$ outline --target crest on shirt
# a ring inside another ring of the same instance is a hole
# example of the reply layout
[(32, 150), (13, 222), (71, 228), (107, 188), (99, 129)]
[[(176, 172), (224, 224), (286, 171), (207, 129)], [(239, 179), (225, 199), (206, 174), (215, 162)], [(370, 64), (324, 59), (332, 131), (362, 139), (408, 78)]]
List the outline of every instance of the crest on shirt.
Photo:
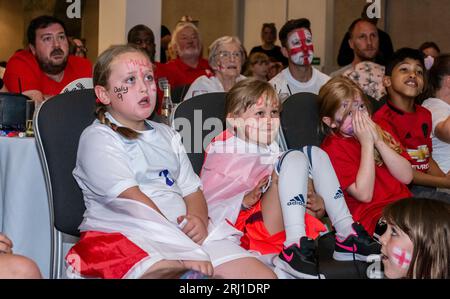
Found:
[(430, 153), (427, 145), (423, 145), (419, 146), (415, 149), (407, 149), (407, 151), (411, 158), (417, 162), (422, 163), (427, 161), (430, 156)]
[(164, 177), (165, 179), (165, 183), (170, 187), (174, 185), (175, 181), (171, 176), (169, 171), (166, 169), (167, 170), (162, 170), (159, 174), (160, 177)]

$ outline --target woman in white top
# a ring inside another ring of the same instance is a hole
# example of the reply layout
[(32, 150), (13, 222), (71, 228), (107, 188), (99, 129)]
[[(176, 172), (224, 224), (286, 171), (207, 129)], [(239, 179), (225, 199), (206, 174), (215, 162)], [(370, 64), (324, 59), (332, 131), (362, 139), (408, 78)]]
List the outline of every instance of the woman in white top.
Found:
[(431, 97), (424, 101), (423, 106), (430, 110), (432, 114), (432, 131), (433, 157), (443, 171), (448, 174), (450, 173), (450, 54), (446, 54), (438, 57), (429, 72), (429, 87), (428, 96)]
[(214, 76), (209, 76), (203, 75), (195, 80), (190, 87), (184, 99), (185, 100), (204, 93), (221, 92), (228, 92), (234, 85), (234, 84), (246, 78), (240, 74), (242, 66), (244, 62), (244, 50), (240, 41), (237, 37), (225, 36), (214, 41), (209, 48), (209, 63), (214, 72)]

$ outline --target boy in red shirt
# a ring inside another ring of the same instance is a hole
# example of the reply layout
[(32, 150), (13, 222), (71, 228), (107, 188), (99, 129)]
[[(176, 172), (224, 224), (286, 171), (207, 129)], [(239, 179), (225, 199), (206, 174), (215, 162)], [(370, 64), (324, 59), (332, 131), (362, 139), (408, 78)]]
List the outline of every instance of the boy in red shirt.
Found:
[(439, 192), (435, 188), (450, 188), (450, 175), (443, 172), (432, 158), (432, 142), (431, 138), (432, 118), (430, 111), (415, 103), (415, 99), (424, 91), (424, 74), (425, 67), (423, 54), (417, 49), (403, 48), (396, 52), (387, 66), (384, 80), (384, 84), (388, 91), (389, 99), (385, 105), (374, 114), (374, 121), (398, 140), (408, 152), (410, 162), (413, 168), (413, 183), (410, 187), (413, 194), (418, 197), (433, 198), (450, 202), (450, 194)]

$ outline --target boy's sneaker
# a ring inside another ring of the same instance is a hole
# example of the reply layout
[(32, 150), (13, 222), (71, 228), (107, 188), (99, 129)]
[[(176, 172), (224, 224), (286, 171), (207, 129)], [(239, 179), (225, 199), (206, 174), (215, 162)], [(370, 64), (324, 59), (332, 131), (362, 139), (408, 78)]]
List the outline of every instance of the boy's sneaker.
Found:
[(299, 243), (295, 243), (288, 247), (284, 247), (280, 254), (276, 257), (274, 261), (275, 266), (275, 271), (281, 270), (297, 278), (315, 279), (320, 278), (324, 278), (324, 276), (319, 277), (317, 270), (317, 264), (315, 256), (315, 246), (314, 241), (306, 237), (302, 237)]
[(379, 255), (381, 250), (381, 245), (377, 242), (371, 237), (369, 235), (362, 225), (358, 223), (353, 223), (352, 227), (354, 231), (354, 234), (349, 235), (345, 240), (341, 240), (336, 236), (335, 250), (333, 254), (333, 258), (338, 261), (347, 261), (358, 260), (362, 261), (367, 262), (367, 258), (371, 255)]

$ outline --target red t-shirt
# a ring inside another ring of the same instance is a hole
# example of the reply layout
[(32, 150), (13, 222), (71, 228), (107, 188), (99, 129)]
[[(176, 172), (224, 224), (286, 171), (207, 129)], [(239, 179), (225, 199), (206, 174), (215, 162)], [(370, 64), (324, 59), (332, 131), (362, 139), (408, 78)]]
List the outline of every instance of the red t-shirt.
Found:
[(429, 168), (429, 162), (432, 152), (432, 141), (431, 137), (432, 125), (432, 119), (431, 112), (422, 106), (415, 105), (415, 112), (411, 113), (402, 111), (396, 107), (389, 100), (387, 103), (374, 114), (373, 119), (377, 124), (396, 138), (407, 150), (410, 157), (408, 158), (414, 169), (424, 172), (427, 172)]
[(211, 75), (212, 73), (207, 60), (201, 58), (196, 68), (193, 68), (184, 63), (180, 58), (178, 58), (168, 62), (165, 64), (159, 64), (157, 74), (158, 78), (165, 77), (167, 78), (172, 88), (184, 85), (191, 84), (199, 77), (203, 75)]
[(67, 65), (64, 71), (64, 75), (61, 82), (57, 82), (50, 78), (41, 70), (35, 57), (29, 50), (23, 50), (14, 54), (7, 63), (7, 67), (3, 78), (6, 86), (9, 91), (19, 93), (20, 91), (20, 85), (22, 91), (33, 90), (38, 90), (44, 95), (49, 95), (51, 96), (59, 94), (64, 87), (76, 79), (85, 78), (92, 78), (92, 63), (87, 59), (70, 55), (69, 54)]
[[(193, 68), (187, 65), (179, 58), (171, 60), (165, 64), (158, 64), (155, 69), (156, 84), (159, 78), (166, 78), (169, 82), (171, 89), (179, 86), (188, 85), (192, 84), (198, 77), (205, 75), (209, 76), (213, 75), (207, 60), (200, 58), (199, 62), (196, 68)], [(158, 113), (160, 113), (161, 102), (163, 97), (163, 92), (158, 86), (157, 91), (158, 89)]]
[[(403, 198), (410, 197), (411, 193), (406, 185), (400, 182), (392, 176), (388, 169), (384, 164), (380, 166), (375, 166), (375, 182), (372, 200), (370, 203), (364, 203), (351, 196), (347, 191), (348, 187), (355, 183), (361, 160), (361, 144), (354, 138), (347, 138), (340, 135), (328, 135), (320, 146), (329, 156), (338, 178), (346, 200), (347, 205), (352, 215), (354, 220), (360, 222), (368, 232), (372, 235), (379, 218), (381, 217), (383, 208), (390, 203)], [(407, 156), (405, 152), (403, 156)]]

